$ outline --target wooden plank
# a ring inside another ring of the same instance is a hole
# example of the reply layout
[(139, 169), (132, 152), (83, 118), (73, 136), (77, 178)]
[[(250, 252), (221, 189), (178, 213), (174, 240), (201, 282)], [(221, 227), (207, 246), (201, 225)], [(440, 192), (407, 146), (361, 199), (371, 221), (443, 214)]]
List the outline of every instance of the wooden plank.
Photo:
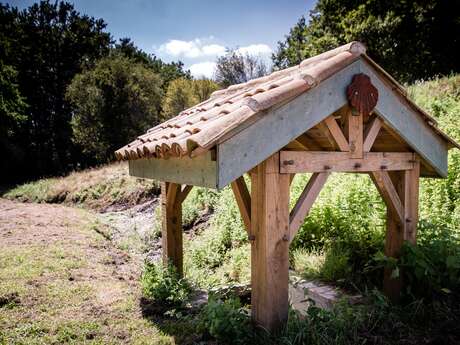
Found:
[(397, 219), (401, 225), (405, 223), (404, 210), (403, 204), (399, 195), (396, 188), (393, 183), (388, 172), (384, 171), (375, 171), (371, 173), (371, 177), (374, 182), (386, 205), (391, 210), (392, 214), (397, 216)]
[(231, 185), (237, 204), (239, 208), (242, 219), (248, 234), (250, 233), (251, 223), (251, 199), (244, 177), (241, 176), (237, 179), (231, 183)]
[(129, 161), (129, 172), (131, 176), (153, 179), (181, 184), (200, 186), (211, 188), (216, 188), (217, 184), (217, 162), (213, 159), (210, 151), (205, 154), (194, 158), (184, 157), (179, 158), (159, 159), (152, 158), (148, 159), (139, 159)]
[(346, 112), (347, 113), (348, 121), (348, 127), (349, 150), (351, 154), (351, 158), (363, 158), (363, 114), (354, 114), (349, 107)]
[(436, 134), (430, 126), (426, 123), (425, 119), (414, 110), (402, 96), (398, 96), (396, 92), (392, 90), (391, 85), (386, 82), (385, 78), (379, 74), (365, 61), (361, 61), (361, 72), (366, 74), (370, 77), (373, 84), (378, 90), (379, 94), (379, 99), (376, 107), (374, 111), (385, 120), (394, 131), (400, 136), (428, 163), (432, 166), (441, 177), (447, 176), (447, 144), (440, 136)]
[(370, 124), (367, 127), (364, 136), (365, 137), (363, 145), (363, 151), (368, 153), (371, 149), (379, 133), (382, 126), (382, 121), (378, 117), (374, 115), (374, 117)]
[(310, 178), (306, 186), (302, 192), (294, 207), (290, 213), (289, 230), (290, 236), (290, 243), (294, 237), (297, 233), (300, 227), (304, 221), (310, 210), (313, 204), (327, 180), (327, 179), (330, 174), (329, 172), (324, 172), (322, 173), (314, 173)]
[(418, 207), (419, 209), (419, 195), (420, 165), (418, 161), (415, 165), (414, 169), (410, 170), (406, 170), (404, 173), (404, 204), (405, 220), (404, 239), (410, 242), (415, 245), (416, 241), (417, 230), (417, 226), (419, 214)]
[(346, 88), (351, 81), (354, 74), (359, 73), (359, 61), (356, 61), (322, 82), (321, 84), (281, 106), (273, 108), (263, 114), (257, 122), (240, 131), (218, 145), (218, 187), (222, 188), (257, 165), (268, 157), (311, 128), (338, 109), (347, 104), (346, 93)]
[(353, 159), (350, 152), (304, 151), (280, 151), (280, 159), (281, 161), (280, 172), (285, 174), (298, 173), (325, 172), (360, 172), (402, 170), (410, 169), (414, 168), (415, 160), (414, 154), (409, 152), (368, 152), (363, 154), (363, 159)]
[(182, 204), (177, 202), (177, 198), (169, 195), (169, 193), (176, 193), (178, 189), (180, 192), (180, 185), (172, 183), (161, 182), (161, 195), (162, 239), (162, 256), (164, 265), (171, 264), (175, 266), (179, 275), (183, 275), (183, 255), (182, 222)]
[(284, 326), (288, 316), (289, 244), (288, 238), (289, 234), (289, 175), (280, 174), (274, 170), (279, 164), (279, 158), (276, 154), (260, 164), (252, 176), (251, 191), (251, 232), (254, 236), (251, 242), (251, 281), (252, 291), (251, 296), (252, 310), (252, 317), (254, 321), (268, 331), (278, 331)]
[(330, 133), (334, 139), (335, 142), (341, 151), (349, 151), (349, 144), (347, 140), (334, 117), (332, 116), (328, 116), (324, 121)]

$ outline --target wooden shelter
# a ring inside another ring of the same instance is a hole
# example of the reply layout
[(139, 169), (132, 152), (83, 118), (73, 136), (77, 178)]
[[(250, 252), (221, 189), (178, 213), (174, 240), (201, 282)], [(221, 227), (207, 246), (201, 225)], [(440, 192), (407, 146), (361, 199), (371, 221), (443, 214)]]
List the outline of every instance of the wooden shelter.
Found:
[[(365, 173), (370, 175), (387, 206), (386, 256), (397, 257), (404, 240), (415, 243), (418, 217), (419, 177), (446, 177), (448, 149), (460, 146), (438, 129), (436, 121), (408, 99), (406, 92), (395, 80), (366, 55), (364, 46), (358, 42), (353, 42), (303, 61), (297, 66), (274, 72), (270, 75), (214, 92), (208, 100), (182, 112), (177, 116), (153, 128), (116, 152), (118, 160), (129, 160), (129, 171), (132, 176), (161, 180), (163, 257), (165, 262), (171, 262), (182, 272), (182, 252), (181, 205), (193, 185), (219, 189), (231, 184), (251, 245), (252, 316), (254, 320), (269, 330), (274, 330), (284, 323), (288, 314), (288, 294), (289, 246), (331, 172)], [(292, 210), (289, 206), (290, 184), (295, 173), (313, 173)], [(391, 278), (387, 271), (384, 277), (384, 290), (393, 300), (398, 298), (402, 280)], [(251, 187), (249, 192), (243, 176), (249, 172)]]

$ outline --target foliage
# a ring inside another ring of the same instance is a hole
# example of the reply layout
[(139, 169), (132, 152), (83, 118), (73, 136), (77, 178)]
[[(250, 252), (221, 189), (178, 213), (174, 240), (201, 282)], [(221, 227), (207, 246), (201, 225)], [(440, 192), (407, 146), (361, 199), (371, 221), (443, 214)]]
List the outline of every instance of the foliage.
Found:
[(186, 302), (191, 291), (191, 287), (185, 278), (180, 278), (173, 265), (165, 267), (160, 263), (150, 263), (146, 262), (144, 268), (141, 278), (141, 285), (144, 296), (150, 299), (154, 302), (158, 304), (170, 306), (181, 306)]
[(302, 16), (283, 41), (279, 41), (277, 51), (273, 56), (275, 67), (282, 68), (296, 64), (304, 59), (354, 40), (362, 41), (368, 47), (368, 54), (386, 69), (391, 74), (404, 81), (412, 81), (460, 70), (460, 41), (454, 33), (460, 31), (460, 24), (458, 20), (459, 2), (439, 0), (427, 2), (423, 0), (411, 1), (377, 1), (319, 0), (307, 19)]
[(81, 64), (86, 61), (93, 61), (108, 53), (110, 42), (110, 35), (105, 31), (106, 23), (102, 20), (79, 14), (70, 3), (60, 2), (41, 1), (22, 11), (0, 3), (0, 39), (1, 45), (0, 60), (6, 65), (12, 66), (17, 72), (17, 82), (19, 91), (29, 106), (24, 114), (26, 118), (17, 129), (11, 139), (21, 159), (16, 166), (11, 166), (9, 170), (16, 179), (18, 174), (28, 174), (41, 175), (63, 170), (67, 167), (71, 167), (80, 156), (71, 141), (71, 108), (65, 97), (65, 89), (75, 74), (81, 71)]
[(15, 167), (18, 162), (18, 155), (20, 156), (19, 150), (13, 140), (17, 135), (26, 118), (25, 112), (27, 108), (27, 105), (24, 98), (20, 93), (17, 82), (17, 72), (12, 66), (4, 65), (0, 59), (0, 149), (3, 153), (5, 159), (10, 162)]
[(266, 63), (259, 57), (241, 53), (236, 50), (227, 50), (226, 55), (218, 57), (215, 72), (215, 81), (224, 87), (235, 84), (243, 83), (255, 78), (261, 77), (265, 75), (269, 72)]
[(212, 81), (207, 79), (197, 80), (192, 80), (183, 78), (179, 78), (171, 82), (168, 87), (162, 105), (163, 115), (163, 119), (168, 119), (177, 115), (183, 110), (202, 102), (208, 99), (212, 92), (218, 90), (218, 85)]
[(100, 59), (94, 67), (77, 75), (68, 87), (67, 98), (74, 107), (74, 114), (72, 120), (73, 140), (82, 147), (85, 153), (94, 155), (98, 162), (104, 162), (108, 157), (112, 157), (114, 151), (136, 138), (136, 136), (159, 122), (160, 100), (162, 93), (161, 86), (162, 82), (159, 76), (141, 64), (135, 62), (126, 57), (115, 54), (109, 57)]
[(154, 72), (160, 75), (163, 82), (162, 87), (163, 91), (166, 91), (170, 82), (176, 79), (183, 78), (190, 80), (191, 76), (190, 71), (184, 71), (184, 66), (182, 61), (166, 63), (154, 55), (146, 53), (134, 45), (130, 38), (122, 38), (115, 45), (112, 52), (114, 53), (118, 53), (126, 57), (134, 60), (135, 62), (143, 64)]
[(236, 298), (230, 298), (222, 301), (215, 296), (210, 296), (208, 303), (202, 309), (199, 317), (201, 330), (206, 331), (220, 343), (227, 344), (245, 344), (249, 343), (250, 338), (252, 331), (249, 318), (247, 314), (242, 308), (240, 301)]
[[(101, 19), (96, 19), (77, 12), (71, 3), (45, 0), (34, 4), (24, 10), (0, 4), (0, 38), (1, 106), (0, 144), (9, 168), (1, 171), (3, 181), (12, 182), (49, 175), (58, 175), (78, 168), (92, 166), (99, 161), (107, 161), (113, 154), (96, 159), (91, 155), (83, 153), (79, 143), (74, 141), (71, 121), (75, 110), (65, 95), (67, 88), (78, 73), (90, 70), (95, 66), (100, 58), (111, 56), (124, 56), (143, 66), (143, 71), (148, 70), (147, 80), (152, 73), (161, 76), (155, 84), (165, 93), (170, 81), (179, 78), (192, 78), (181, 62), (166, 63), (154, 56), (146, 53), (136, 47), (128, 37), (115, 43), (106, 29), (106, 23)], [(156, 112), (160, 113), (161, 95), (156, 90), (153, 96), (157, 97)], [(111, 125), (115, 137), (119, 136), (119, 130), (127, 130), (122, 126), (117, 127)], [(141, 93), (132, 94), (142, 105), (145, 95)], [(128, 109), (116, 108), (121, 112)]]

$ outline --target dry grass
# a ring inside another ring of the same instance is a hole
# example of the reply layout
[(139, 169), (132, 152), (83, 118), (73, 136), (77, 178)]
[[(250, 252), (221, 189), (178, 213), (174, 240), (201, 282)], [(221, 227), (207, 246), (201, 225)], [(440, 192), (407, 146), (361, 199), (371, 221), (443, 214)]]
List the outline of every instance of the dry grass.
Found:
[(108, 208), (123, 208), (135, 205), (141, 203), (154, 197), (159, 194), (159, 186), (157, 182), (139, 179), (129, 176), (127, 163), (116, 163), (100, 167), (78, 172), (74, 172), (64, 177), (43, 179), (18, 186), (4, 193), (5, 198), (12, 199), (24, 202), (57, 203), (74, 204), (81, 205), (88, 208), (99, 210), (104, 210)]
[(0, 294), (0, 344), (175, 344), (174, 338), (165, 334), (153, 323), (143, 317), (140, 302), (140, 290), (138, 286), (138, 264), (124, 252), (116, 248), (101, 235), (92, 230), (93, 215), (85, 211), (57, 205), (22, 204), (0, 199)]

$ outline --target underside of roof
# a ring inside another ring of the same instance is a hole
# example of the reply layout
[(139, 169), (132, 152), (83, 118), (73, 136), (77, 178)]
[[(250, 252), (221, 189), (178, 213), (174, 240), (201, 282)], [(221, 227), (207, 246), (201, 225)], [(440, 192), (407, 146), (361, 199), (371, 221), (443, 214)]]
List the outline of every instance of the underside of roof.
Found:
[[(267, 112), (280, 107), (299, 97), (300, 95), (309, 93), (358, 60), (363, 60), (371, 73), (375, 73), (383, 82), (381, 89), (385, 88), (402, 100), (405, 106), (411, 108), (418, 118), (422, 119), (432, 133), (443, 141), (447, 148), (454, 147), (460, 148), (458, 144), (437, 128), (437, 124), (435, 120), (407, 98), (406, 90), (366, 55), (364, 46), (358, 42), (353, 42), (348, 44), (308, 59), (296, 66), (275, 72), (265, 77), (252, 80), (242, 84), (233, 85), (226, 89), (214, 92), (208, 100), (182, 112), (177, 116), (161, 124), (150, 129), (134, 141), (115, 152), (117, 159), (122, 160), (136, 160), (140, 158), (166, 159), (171, 158), (187, 158), (199, 156), (216, 147), (220, 143), (252, 124), (261, 120)], [(414, 147), (414, 143), (408, 142), (407, 145)], [(406, 123), (400, 123), (405, 127)], [(316, 102), (315, 98), (311, 101)]]

